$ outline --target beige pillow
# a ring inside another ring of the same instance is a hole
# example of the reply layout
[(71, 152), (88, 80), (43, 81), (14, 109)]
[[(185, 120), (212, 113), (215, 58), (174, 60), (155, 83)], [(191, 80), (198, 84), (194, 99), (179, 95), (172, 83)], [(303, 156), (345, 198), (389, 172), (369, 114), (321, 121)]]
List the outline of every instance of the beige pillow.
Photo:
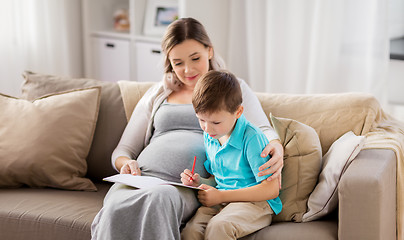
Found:
[(116, 82), (109, 82), (92, 79), (81, 78), (77, 79), (65, 76), (56, 76), (30, 72), (26, 71), (24, 74), (25, 81), (22, 87), (22, 98), (29, 100), (33, 100), (42, 96), (60, 92), (97, 86), (101, 86), (101, 99), (98, 118), (92, 144), (87, 159), (88, 168), (87, 177), (96, 180), (101, 180), (105, 177), (116, 173), (111, 164), (111, 156), (113, 151), (117, 145), (127, 123), (125, 113), (124, 107), (119, 87)]
[(87, 170), (86, 158), (90, 148), (97, 119), (100, 99), (100, 87), (87, 88), (48, 96), (32, 101), (15, 98), (0, 94), (0, 187), (18, 187), (25, 185), (32, 187), (48, 187), (73, 190), (86, 190), (95, 191), (96, 187), (90, 180), (84, 177)]
[(307, 211), (307, 201), (317, 182), (321, 167), (322, 151), (319, 138), (315, 130), (309, 126), (291, 119), (277, 118), (271, 115), (270, 116), (271, 123), (278, 134), (284, 147), (284, 167), (282, 173), (282, 188), (279, 196), (283, 204), (283, 208), (280, 214), (274, 216), (273, 221), (288, 221), (301, 222), (303, 214)]
[(334, 210), (338, 204), (338, 185), (342, 176), (352, 161), (358, 154), (362, 148), (364, 143), (364, 136), (357, 136), (351, 131), (345, 134), (332, 144), (330, 148), (323, 158), (323, 163), (322, 170), (319, 177), (319, 182), (310, 196), (308, 202), (308, 212), (303, 215), (303, 222), (313, 221), (322, 217)]

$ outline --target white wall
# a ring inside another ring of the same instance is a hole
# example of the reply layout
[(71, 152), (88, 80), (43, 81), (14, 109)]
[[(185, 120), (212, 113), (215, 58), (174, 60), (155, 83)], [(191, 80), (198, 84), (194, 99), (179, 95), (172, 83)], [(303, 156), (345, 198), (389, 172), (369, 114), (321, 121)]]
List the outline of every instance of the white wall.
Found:
[(395, 38), (404, 37), (404, 0), (389, 0), (389, 23), (390, 27), (389, 30), (389, 34), (390, 38)]

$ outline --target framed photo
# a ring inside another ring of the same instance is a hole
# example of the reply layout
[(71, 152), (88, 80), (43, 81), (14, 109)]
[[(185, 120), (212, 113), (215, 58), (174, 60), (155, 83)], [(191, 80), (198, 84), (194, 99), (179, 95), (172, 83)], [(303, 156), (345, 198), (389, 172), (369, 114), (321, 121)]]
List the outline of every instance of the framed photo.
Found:
[(178, 19), (178, 4), (177, 0), (147, 0), (146, 10), (144, 22), (144, 34), (150, 36), (162, 36), (168, 25), (172, 22)]

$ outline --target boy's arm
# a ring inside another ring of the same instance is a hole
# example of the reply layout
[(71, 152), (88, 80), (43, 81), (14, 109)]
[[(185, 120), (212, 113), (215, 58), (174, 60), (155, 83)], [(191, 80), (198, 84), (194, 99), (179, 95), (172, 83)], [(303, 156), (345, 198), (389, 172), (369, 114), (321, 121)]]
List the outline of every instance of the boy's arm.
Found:
[(269, 200), (278, 197), (279, 193), (279, 186), (278, 179), (274, 179), (273, 181), (269, 181), (263, 180), (260, 184), (250, 187), (234, 190), (223, 190), (221, 191), (215, 188), (205, 185), (200, 185), (204, 190), (198, 192), (198, 199), (203, 205), (208, 207), (223, 203), (234, 202), (252, 202)]

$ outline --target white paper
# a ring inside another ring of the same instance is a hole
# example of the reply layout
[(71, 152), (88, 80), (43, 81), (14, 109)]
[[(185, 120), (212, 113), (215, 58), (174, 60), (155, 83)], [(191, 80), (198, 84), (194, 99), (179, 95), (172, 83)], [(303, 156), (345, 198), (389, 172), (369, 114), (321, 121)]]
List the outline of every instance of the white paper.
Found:
[(159, 185), (171, 185), (185, 187), (194, 189), (201, 190), (200, 188), (186, 185), (179, 183), (168, 181), (163, 180), (155, 177), (147, 176), (136, 176), (129, 174), (117, 174), (112, 176), (104, 178), (103, 180), (106, 181), (119, 183), (138, 188), (148, 188)]

